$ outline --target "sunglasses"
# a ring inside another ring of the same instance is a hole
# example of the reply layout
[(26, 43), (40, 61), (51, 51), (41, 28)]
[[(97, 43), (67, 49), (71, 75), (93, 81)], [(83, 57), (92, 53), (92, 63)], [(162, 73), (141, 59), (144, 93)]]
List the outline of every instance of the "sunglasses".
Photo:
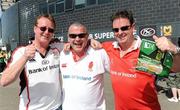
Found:
[(129, 27), (131, 26), (123, 26), (119, 28), (113, 28), (112, 31), (115, 32), (119, 32), (119, 30), (124, 31), (129, 30)]
[(88, 33), (83, 33), (79, 34), (69, 34), (69, 36), (70, 38), (75, 39), (77, 37), (81, 38), (85, 38), (87, 34)]
[(47, 29), (49, 33), (54, 33), (54, 29), (48, 27), (42, 26), (44, 27), (40, 27), (36, 26), (43, 32), (45, 32)]

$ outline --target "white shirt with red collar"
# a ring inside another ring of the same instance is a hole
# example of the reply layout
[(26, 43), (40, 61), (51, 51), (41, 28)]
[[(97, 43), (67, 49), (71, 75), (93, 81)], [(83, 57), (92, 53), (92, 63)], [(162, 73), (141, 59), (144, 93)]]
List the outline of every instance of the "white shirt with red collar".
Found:
[(62, 75), (63, 82), (64, 98), (63, 106), (63, 110), (104, 110), (106, 109), (105, 105), (104, 88), (104, 83), (103, 79), (105, 71), (109, 71), (109, 59), (104, 49), (96, 50), (95, 50), (90, 47), (89, 47), (85, 55), (81, 57), (78, 61), (76, 61), (72, 52), (68, 52), (68, 53), (61, 52), (60, 57), (60, 67)]

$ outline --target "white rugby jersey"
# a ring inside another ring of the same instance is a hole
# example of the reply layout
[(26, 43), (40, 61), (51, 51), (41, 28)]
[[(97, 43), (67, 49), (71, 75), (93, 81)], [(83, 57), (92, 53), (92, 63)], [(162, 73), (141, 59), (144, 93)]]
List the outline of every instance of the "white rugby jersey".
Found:
[(93, 50), (90, 46), (87, 51), (85, 56), (82, 57), (79, 61), (75, 61), (73, 57), (74, 57), (73, 53), (71, 52), (67, 53), (61, 52), (60, 57), (60, 66), (63, 82), (63, 89), (64, 97), (63, 106), (63, 110), (104, 110), (106, 109), (105, 105), (104, 90), (104, 86), (103, 77), (104, 77), (103, 73), (105, 73), (105, 69), (109, 70), (109, 59), (104, 49), (97, 50)]
[[(53, 45), (51, 46), (50, 46), (45, 56), (40, 55), (38, 51), (35, 53), (35, 57), (27, 62), (24, 69), (21, 74), (20, 77), (20, 97), (19, 110), (54, 110), (58, 108), (62, 103), (62, 98), (61, 93), (62, 93), (61, 89), (60, 75), (59, 60), (59, 56), (61, 49), (58, 47), (62, 47), (62, 45)], [(14, 64), (19, 58), (21, 58), (24, 53), (25, 49), (25, 47), (21, 47), (16, 49), (12, 57), (12, 62), (10, 62), (10, 65)]]

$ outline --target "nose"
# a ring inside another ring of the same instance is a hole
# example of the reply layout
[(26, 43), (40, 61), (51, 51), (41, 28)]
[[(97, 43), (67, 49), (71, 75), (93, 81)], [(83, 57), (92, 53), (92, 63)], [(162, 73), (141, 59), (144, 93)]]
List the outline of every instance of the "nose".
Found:
[(118, 31), (118, 34), (121, 34), (123, 32), (120, 28)]
[(115, 33), (113, 34), (117, 37), (122, 35), (123, 33), (123, 32), (120, 28), (117, 33), (116, 31)]
[(49, 33), (48, 28), (43, 32), (48, 33)]
[(79, 36), (76, 36), (75, 40), (80, 40)]

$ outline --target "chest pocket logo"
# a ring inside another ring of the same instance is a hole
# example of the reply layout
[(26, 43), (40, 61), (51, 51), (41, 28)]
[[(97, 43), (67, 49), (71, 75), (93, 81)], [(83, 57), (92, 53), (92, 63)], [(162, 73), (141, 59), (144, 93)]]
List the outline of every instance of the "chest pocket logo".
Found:
[(88, 69), (88, 71), (94, 71), (92, 70), (93, 66), (93, 62), (91, 62), (93, 61), (89, 62)]
[(42, 65), (46, 65), (50, 63), (49, 62), (48, 60), (43, 60), (42, 63)]

